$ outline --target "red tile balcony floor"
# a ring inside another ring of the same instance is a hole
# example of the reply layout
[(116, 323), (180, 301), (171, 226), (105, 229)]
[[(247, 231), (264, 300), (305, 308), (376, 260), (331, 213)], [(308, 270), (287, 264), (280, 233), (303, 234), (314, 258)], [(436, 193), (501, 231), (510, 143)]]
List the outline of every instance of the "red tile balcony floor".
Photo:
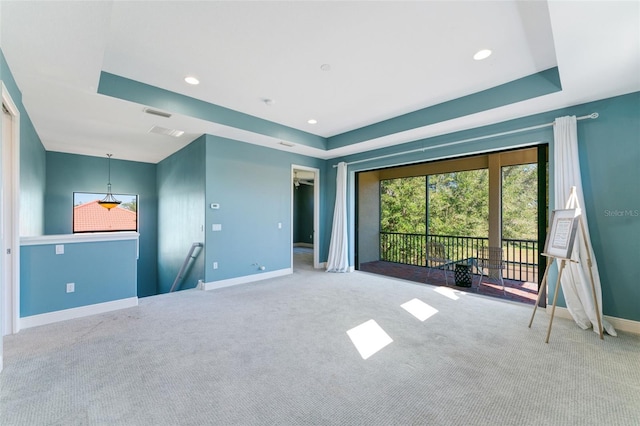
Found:
[[(448, 286), (457, 290), (470, 292), (533, 305), (538, 298), (538, 284), (533, 282), (527, 282), (504, 279), (505, 292), (503, 293), (499, 279), (484, 278), (478, 289), (478, 275), (472, 275), (472, 287), (464, 287), (456, 286), (454, 272), (431, 268), (381, 261), (374, 261), (361, 264), (359, 270), (364, 272), (368, 272), (437, 286), (445, 286), (448, 280)], [(445, 281), (445, 274), (449, 275)]]

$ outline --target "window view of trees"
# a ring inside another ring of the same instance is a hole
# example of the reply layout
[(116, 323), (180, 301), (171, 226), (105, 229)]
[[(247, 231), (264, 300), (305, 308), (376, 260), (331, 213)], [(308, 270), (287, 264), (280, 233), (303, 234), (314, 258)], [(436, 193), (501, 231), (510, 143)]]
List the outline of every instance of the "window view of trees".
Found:
[(392, 232), (414, 234), (425, 234), (426, 230), (426, 176), (413, 177), (384, 180), (380, 182), (381, 221), (380, 228), (382, 232)]
[(486, 237), (488, 233), (488, 173), (486, 169), (425, 176), (393, 179), (381, 181), (381, 224), (380, 228), (382, 232), (414, 233), (425, 234), (427, 227), (427, 186), (428, 188), (428, 218), (429, 234)]
[[(486, 238), (488, 234), (489, 211), (488, 204), (488, 169), (481, 169), (425, 176), (389, 179), (380, 182), (380, 198), (381, 212), (380, 231), (385, 232), (424, 234), (428, 228), (428, 234), (457, 236), (480, 237)], [(537, 164), (526, 164), (525, 165), (507, 166), (502, 168), (502, 205), (503, 239), (526, 239), (535, 240), (537, 236)]]
[[(479, 169), (422, 176), (380, 180), (380, 260), (426, 266), (426, 242), (444, 244), (448, 259), (468, 259), (477, 256), (479, 248), (489, 245), (489, 169)], [(501, 168), (502, 189), (501, 196), (502, 211), (490, 213), (496, 216), (501, 213), (502, 225), (502, 246), (508, 267), (504, 277), (521, 280), (536, 280), (537, 268), (538, 176), (537, 163), (506, 166)]]
[(429, 219), (429, 234), (478, 237), (488, 237), (488, 169), (476, 170), (432, 175), (428, 177), (429, 197), (428, 207)]

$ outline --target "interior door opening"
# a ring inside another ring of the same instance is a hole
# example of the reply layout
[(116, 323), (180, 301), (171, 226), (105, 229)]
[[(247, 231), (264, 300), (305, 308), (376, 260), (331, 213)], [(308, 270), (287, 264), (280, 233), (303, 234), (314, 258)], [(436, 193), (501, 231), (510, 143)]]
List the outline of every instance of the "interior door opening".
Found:
[(292, 225), (291, 235), (292, 239), (292, 269), (307, 268), (320, 268), (319, 257), (318, 233), (319, 225), (319, 170), (314, 168), (292, 165), (291, 187), (292, 195), (291, 221)]

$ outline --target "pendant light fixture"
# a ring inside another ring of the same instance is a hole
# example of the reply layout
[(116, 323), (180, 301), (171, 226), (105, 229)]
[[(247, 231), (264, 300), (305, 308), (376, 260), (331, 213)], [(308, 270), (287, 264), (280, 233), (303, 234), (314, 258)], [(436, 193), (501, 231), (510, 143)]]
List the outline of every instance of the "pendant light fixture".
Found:
[(106, 154), (108, 158), (108, 179), (107, 192), (106, 197), (99, 201), (98, 202), (99, 205), (109, 210), (118, 206), (121, 202), (114, 197), (111, 192), (110, 171), (110, 161), (113, 154)]

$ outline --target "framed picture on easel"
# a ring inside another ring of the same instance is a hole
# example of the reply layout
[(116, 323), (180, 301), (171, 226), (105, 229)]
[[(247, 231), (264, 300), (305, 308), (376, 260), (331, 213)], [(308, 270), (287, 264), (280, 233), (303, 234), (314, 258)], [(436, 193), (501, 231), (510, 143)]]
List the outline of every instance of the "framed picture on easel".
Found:
[(570, 259), (578, 225), (580, 213), (580, 209), (559, 209), (552, 212), (550, 229), (545, 243), (544, 254), (545, 255), (561, 259)]

